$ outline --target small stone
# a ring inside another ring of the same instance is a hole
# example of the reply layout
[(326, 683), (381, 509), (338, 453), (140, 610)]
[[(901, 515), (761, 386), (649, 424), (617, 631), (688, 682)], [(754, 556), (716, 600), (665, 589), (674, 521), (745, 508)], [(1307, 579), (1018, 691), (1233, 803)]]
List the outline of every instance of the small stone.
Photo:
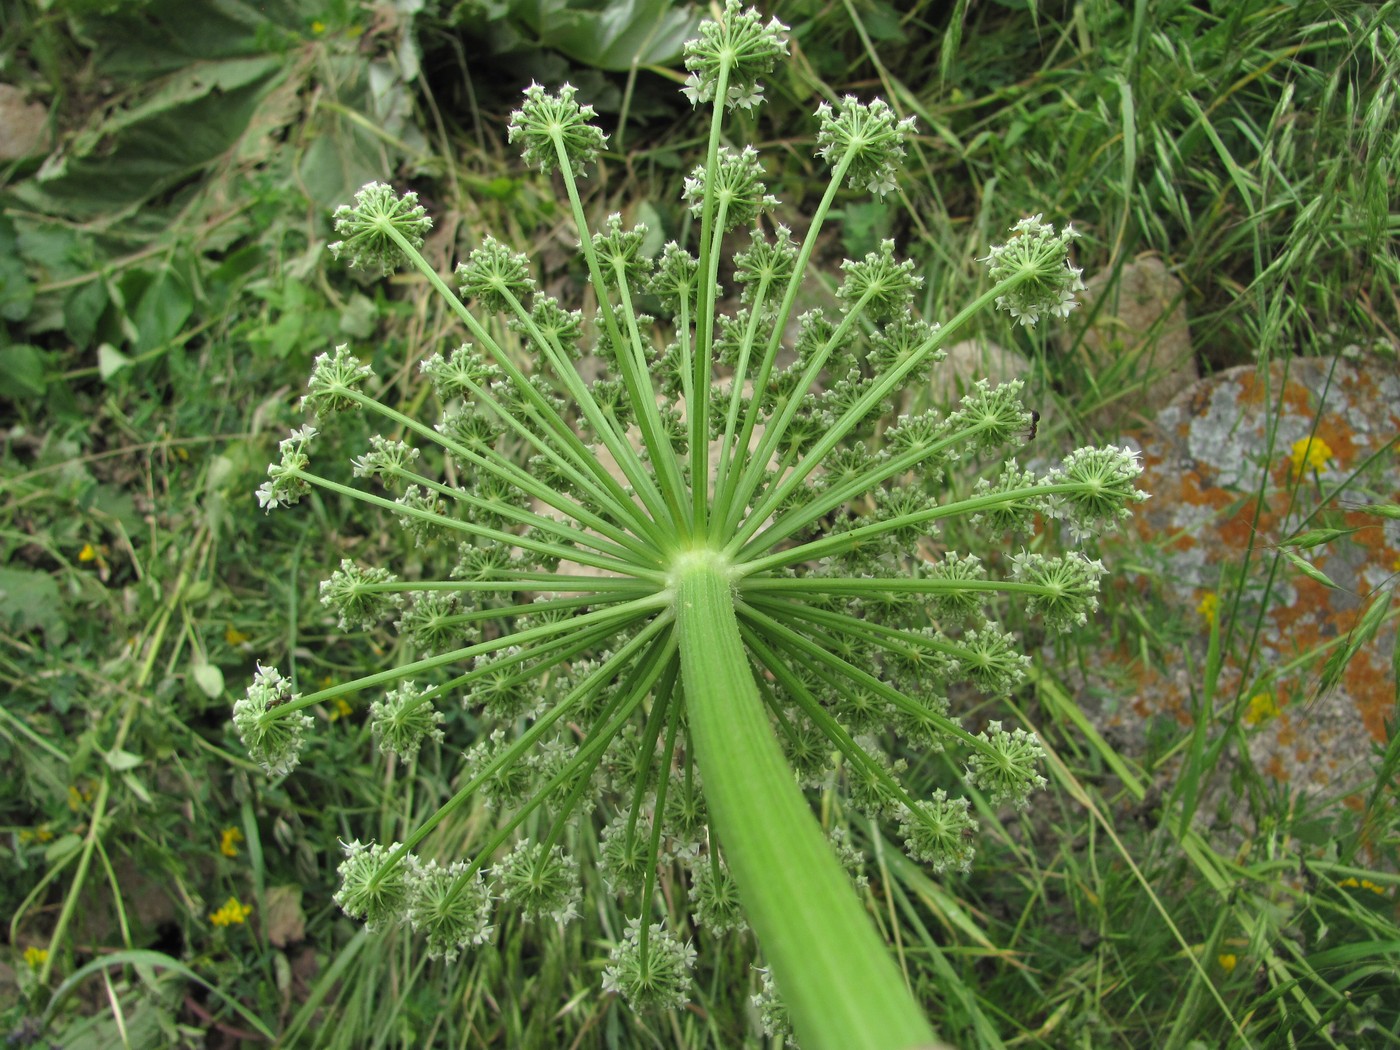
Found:
[(47, 152), (47, 109), (40, 103), (26, 103), (23, 91), (12, 85), (0, 83), (0, 162), (8, 162), (41, 155)]
[[(1181, 283), (1157, 257), (1145, 256), (1123, 266), (1115, 283), (1112, 270), (1090, 277), (1082, 294), (1079, 315), (1094, 318), (1079, 344), (1090, 374), (1099, 377), (1122, 376), (1130, 389), (1102, 389), (1100, 395), (1111, 400), (1090, 415), (1090, 422), (1104, 433), (1151, 417), (1198, 377)], [(1076, 334), (1067, 326), (1063, 337), (1067, 350)], [(1095, 303), (1108, 296), (1095, 315)]]
[(1020, 353), (1006, 349), (988, 339), (970, 339), (957, 343), (948, 349), (946, 359), (934, 367), (930, 384), (930, 396), (934, 405), (953, 406), (981, 379), (986, 379), (994, 386), (1016, 379), (1028, 379), (1032, 370), (1031, 363)]

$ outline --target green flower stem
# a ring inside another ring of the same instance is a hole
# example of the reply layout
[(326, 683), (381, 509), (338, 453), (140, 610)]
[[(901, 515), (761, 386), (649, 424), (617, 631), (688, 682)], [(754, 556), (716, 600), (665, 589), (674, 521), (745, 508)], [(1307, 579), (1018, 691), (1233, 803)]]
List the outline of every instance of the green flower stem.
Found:
[[(680, 704), (670, 703), (665, 708), (668, 714), (666, 739), (663, 748), (663, 757), (660, 766), (661, 773), (657, 786), (654, 816), (648, 853), (653, 862), (648, 864), (644, 879), (640, 908), (649, 913), (653, 906), (658, 865), (656, 861), (660, 854), (667, 792), (670, 785), (670, 772), (674, 757), (680, 718)], [(649, 914), (643, 914), (640, 921), (639, 938), (639, 952), (644, 964), (647, 957), (650, 929)]]
[[(519, 570), (511, 568), (508, 579), (488, 580), (464, 580), (368, 583), (359, 585), (365, 592), (410, 594), (421, 591), (516, 592), (531, 590), (526, 584), (537, 583), (543, 585), (532, 589), (544, 593), (581, 593), (581, 598), (569, 600), (583, 604), (618, 600), (617, 596), (604, 597), (603, 592), (625, 592), (640, 597), (656, 593), (657, 587), (628, 577), (585, 577)], [(492, 608), (492, 616), (512, 615), (536, 610), (538, 606), (526, 603), (516, 606)]]
[(573, 688), (561, 701), (531, 724), (510, 747), (505, 749), (490, 761), (391, 852), (379, 874), (381, 879), (389, 873), (402, 857), (408, 854), (442, 822), (464, 804), (478, 788), (502, 769), (520, 761), (573, 706), (578, 699), (589, 695), (607, 682), (661, 631), (671, 626), (673, 617), (667, 609), (652, 620), (630, 640)]
[[(690, 318), (691, 300), (690, 295), (682, 295), (675, 323), (678, 355), (680, 359), (678, 369), (682, 397), (686, 406), (694, 404), (693, 369), (691, 357), (691, 322)], [(690, 427), (691, 449), (695, 447), (693, 443), (695, 431), (692, 422), (687, 420)], [(694, 511), (692, 506), (692, 525)]]
[(627, 687), (617, 691), (607, 705), (594, 719), (588, 734), (566, 764), (489, 839), (476, 853), (472, 861), (453, 884), (453, 890), (465, 887), (476, 871), (489, 864), (497, 851), (525, 819), (562, 785), (573, 779), (574, 785), (569, 797), (559, 809), (559, 815), (542, 841), (542, 849), (547, 853), (577, 813), (578, 805), (608, 745), (630, 719), (665, 670), (674, 676), (672, 657), (676, 649), (674, 631), (663, 642), (648, 649), (637, 667), (631, 672)]
[[(913, 800), (889, 772), (872, 759), (866, 749), (859, 745), (839, 722), (831, 716), (791, 668), (750, 624), (740, 623), (741, 636), (768, 669), (773, 672), (773, 677), (796, 702), (803, 712), (837, 748), (847, 763), (864, 771), (866, 775), (878, 781), (889, 799), (912, 809)], [(790, 659), (802, 660), (770, 635), (768, 640), (787, 650)]]
[[(643, 490), (643, 501), (655, 515), (661, 506), (653, 501), (659, 498), (670, 504), (675, 503), (668, 492), (659, 492), (649, 481), (650, 476), (632, 446), (603, 411), (571, 361), (554, 339), (546, 338), (524, 307), (509, 289), (502, 289), (501, 293), (532, 340), (540, 346), (550, 358), (555, 372), (583, 412), (586, 420), (613, 454), (629, 481), (636, 475), (648, 478), (649, 489)], [(617, 331), (610, 304), (605, 304), (611, 332)], [(618, 345), (618, 357), (620, 363), (629, 357), (626, 345)], [(594, 251), (585, 229), (581, 236), (588, 252)], [(624, 367), (624, 383), (633, 370)], [(643, 441), (647, 442), (647, 427), (643, 425)], [(653, 393), (650, 403), (655, 415), (655, 397)], [(630, 384), (628, 390), (631, 397), (633, 388)], [(675, 480), (679, 484), (679, 470)]]
[[(1055, 482), (1021, 487), (967, 499), (861, 526), (842, 533), (817, 539), (738, 565), (735, 569), (745, 576), (774, 570), (785, 566), (823, 558), (851, 548), (870, 537), (907, 527), (991, 509), (1003, 505), (1058, 494), (1082, 493), (1086, 487), (1080, 482)], [(761, 534), (750, 546), (758, 550), (766, 549), (766, 545), (760, 546), (764, 538)]]
[[(531, 682), (537, 679), (542, 669), (572, 659), (617, 633), (615, 627), (604, 625), (576, 633), (565, 640), (533, 645), (519, 652), (483, 667), (479, 667), (425, 690), (417, 699), (417, 704), (430, 703), (439, 697), (455, 695), (462, 688), (499, 671), (503, 667), (535, 661), (528, 668), (511, 677), (511, 683)], [(343, 691), (348, 692), (358, 685), (358, 681), (347, 684)]]
[[(638, 532), (659, 545), (664, 541), (664, 533), (645, 515), (640, 513), (630, 497), (567, 423), (529, 382), (527, 378), (465, 306), (457, 295), (419, 253), (414, 245), (391, 223), (383, 229), (447, 303), (477, 341), (487, 348), (493, 360), (506, 374), (528, 403), (533, 406), (551, 432), (577, 464), (589, 471), (614, 497), (607, 505), (627, 508), (627, 515)], [(631, 450), (627, 442), (620, 442), (617, 449), (610, 448), (620, 465), (626, 464)], [(638, 488), (638, 480), (629, 474), (627, 479), (640, 492), (646, 492), (650, 477), (643, 470), (639, 476), (643, 484)], [(608, 427), (601, 435), (605, 439), (612, 431)]]
[(651, 452), (658, 474), (665, 477), (665, 494), (672, 507), (674, 518), (679, 524), (682, 543), (691, 538), (693, 509), (686, 499), (686, 491), (676, 451), (663, 425), (657, 405), (657, 395), (651, 381), (650, 370), (641, 353), (645, 344), (641, 333), (627, 280), (619, 273), (618, 278), (618, 293), (629, 336), (626, 346), (630, 347), (638, 359), (634, 366), (643, 378), (639, 402), (633, 401), (637, 408), (639, 425), (645, 421), (642, 431), (644, 438), (649, 428), (654, 431), (660, 448)]
[[(519, 420), (486, 389), (467, 381), (465, 385), (476, 401), (487, 406), (511, 431), (546, 458), (583, 492), (592, 497), (597, 507), (612, 511), (617, 522), (631, 521), (639, 536), (648, 536), (654, 531), (650, 521), (629, 499), (619, 503), (612, 493), (599, 487), (597, 481), (583, 473), (557, 450)], [(431, 431), (432, 438), (445, 448), (497, 475), (508, 474), (533, 495), (541, 485), (532, 475), (500, 456), (485, 457), (446, 438), (435, 429), (418, 424), (414, 427), (422, 432)], [(602, 532), (612, 535), (620, 530), (605, 521), (603, 528), (597, 524), (604, 520), (551, 488), (549, 497), (535, 496), (547, 504)], [(526, 405), (528, 417), (536, 422), (544, 432), (549, 426), (533, 407)]]
[[(656, 549), (539, 481), (533, 475), (498, 455), (485, 456), (446, 437), (436, 429), (395, 410), (355, 389), (343, 388), (342, 395), (394, 422), (436, 443), (460, 461), (466, 462), (515, 485), (535, 499), (573, 518), (648, 560), (661, 564)], [(549, 445), (543, 442), (502, 407), (489, 394), (472, 384), (475, 394), (490, 405), (507, 424), (534, 447), (549, 458), (595, 499), (600, 507), (613, 507), (610, 497), (571, 466)], [(628, 517), (624, 509), (617, 520)]]
[[(804, 237), (775, 320), (754, 385), (755, 396), (750, 403), (736, 444), (737, 448), (747, 448), (760, 414), (760, 391), (765, 389), (777, 360), (783, 336), (802, 285), (821, 230), (851, 163), (851, 154), (847, 151), (834, 167), (831, 178)], [(717, 486), (716, 504), (726, 509), (727, 517), (723, 519), (726, 536), (736, 527), (743, 510), (761, 481), (767, 461), (753, 457), (744, 472), (734, 472)]]
[[(819, 350), (813, 354), (793, 392), (786, 400), (781, 412), (767, 424), (757, 451), (746, 465), (746, 473), (751, 472), (761, 478), (767, 472), (763, 469), (780, 446), (789, 426), (801, 408), (804, 394), (812, 389), (831, 355), (849, 340), (851, 332), (855, 329), (868, 303), (876, 295), (876, 289), (870, 288), (843, 314), (839, 324)], [(740, 490), (745, 501), (757, 486), (741, 486)], [(736, 507), (726, 507), (726, 521), (735, 521)]]
[(660, 573), (654, 574), (632, 563), (592, 554), (585, 550), (548, 543), (415, 508), (405, 507), (393, 501), (298, 469), (285, 471), (287, 475), (349, 498), (380, 507), (397, 515), (410, 516), (439, 527), (511, 546), (517, 546), (549, 557), (591, 566), (618, 574), (661, 580)]
[[(278, 706), (270, 712), (278, 717), (286, 716), (329, 699), (406, 678), (478, 656), (600, 624), (611, 626), (613, 634), (621, 628), (618, 624), (634, 621), (648, 613), (663, 610), (670, 604), (670, 597), (662, 591), (654, 595), (578, 615), (563, 622), (548, 624), (419, 660), (312, 693)], [(528, 653), (518, 654), (520, 659), (528, 659)]]
[[(686, 403), (690, 429), (690, 450), (693, 529), (696, 539), (703, 542), (708, 534), (711, 508), (709, 501), (710, 470), (708, 418), (715, 316), (716, 276), (718, 265), (715, 231), (716, 193), (705, 193), (702, 200), (698, 267), (697, 328), (692, 380), (694, 397)], [(733, 56), (725, 54), (720, 57), (704, 171), (712, 174), (717, 168), (729, 79), (733, 64)]]
[[(834, 654), (824, 647), (751, 605), (743, 605), (742, 610), (746, 618), (763, 628), (770, 636), (818, 663), (824, 664), (861, 686), (868, 688), (900, 709), (903, 713), (919, 717), (968, 746), (987, 752), (988, 748), (986, 742), (963, 729), (957, 722), (929, 708)], [(957, 647), (932, 644), (930, 639), (927, 648), (956, 655), (960, 651)], [(915, 640), (907, 635), (900, 635), (904, 641)]]
[(823, 835), (778, 744), (748, 664), (733, 605), (731, 568), (717, 553), (703, 550), (680, 556), (673, 573), (674, 603), (690, 731), (713, 823), (743, 899), (748, 917), (771, 967), (801, 1043), (808, 1050), (897, 1050), (934, 1045), (934, 1035)]
[[(720, 453), (720, 459), (716, 477), (722, 478), (728, 476), (731, 460), (742, 456), (734, 442), (742, 398), (743, 381), (747, 374), (753, 345), (758, 331), (771, 279), (769, 273), (763, 273), (754, 292), (748, 326), (741, 345), (739, 357), (733, 372), (733, 378)], [(755, 398), (760, 397), (760, 390), (755, 386), (751, 395)]]
[[(556, 138), (560, 167), (582, 249), (598, 299), (598, 307), (615, 349), (620, 372), (631, 402), (635, 406), (643, 443), (657, 467), (657, 477), (665, 489), (663, 496), (627, 441), (617, 441), (623, 451), (610, 449), (621, 465), (630, 461), (642, 480), (640, 485), (624, 465), (624, 472), (658, 520), (673, 520), (678, 530), (685, 529), (686, 516), (676, 512), (683, 499), (683, 485), (674, 451), (661, 429), (655, 394), (645, 362), (637, 359), (639, 347), (624, 340), (612, 305), (607, 296), (608, 282), (604, 279), (575, 180), (561, 139)], [(673, 511), (667, 515), (654, 501), (661, 498)], [(617, 284), (625, 296), (627, 280), (619, 274)]]
[(887, 479), (901, 475), (956, 444), (973, 438), (991, 424), (980, 423), (936, 441), (921, 449), (913, 449), (903, 454), (878, 463), (877, 467), (842, 486), (823, 493), (802, 505), (800, 509), (781, 516), (760, 533), (755, 545), (760, 542), (770, 549), (789, 536), (833, 510), (873, 489)]
[[(766, 591), (777, 591), (785, 594), (797, 591), (810, 591), (815, 594), (839, 594), (857, 596), (903, 593), (933, 594), (978, 591), (990, 593), (1016, 593), (1034, 596), (1053, 595), (1052, 589), (1043, 585), (1010, 580), (905, 578), (901, 577), (765, 577), (746, 577), (739, 586), (745, 597)], [(852, 617), (858, 623), (870, 622)]]
[[(623, 547), (569, 526), (564, 521), (535, 513), (499, 500), (484, 499), (456, 487), (407, 470), (397, 470), (392, 475), (395, 480), (418, 485), (428, 491), (447, 497), (468, 507), (512, 521), (587, 547), (605, 556), (628, 562), (633, 555), (631, 547)], [(648, 559), (655, 561), (657, 556), (655, 550), (646, 550)]]
[[(818, 441), (791, 472), (770, 488), (753, 513), (733, 537), (725, 551), (732, 556), (743, 548), (746, 554), (753, 545), (744, 546), (792, 490), (804, 480), (881, 400), (898, 388), (910, 371), (919, 366), (926, 357), (963, 328), (978, 314), (1034, 275), (1020, 273), (997, 284), (955, 315), (946, 325), (938, 327), (918, 351), (910, 354), (896, 367), (883, 374), (861, 398)], [(806, 375), (800, 389), (806, 389)]]

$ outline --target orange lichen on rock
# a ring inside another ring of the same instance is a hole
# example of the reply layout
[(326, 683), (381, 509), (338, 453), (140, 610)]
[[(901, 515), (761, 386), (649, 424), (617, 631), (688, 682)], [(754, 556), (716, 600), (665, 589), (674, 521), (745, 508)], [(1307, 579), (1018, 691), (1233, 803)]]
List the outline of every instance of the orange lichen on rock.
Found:
[[(1397, 639), (1394, 621), (1383, 623), (1325, 691), (1319, 688), (1329, 661), (1345, 647), (1380, 587), (1391, 587), (1400, 565), (1400, 523), (1382, 519), (1356, 504), (1400, 491), (1400, 457), (1380, 453), (1400, 428), (1400, 377), (1390, 370), (1321, 359), (1273, 361), (1267, 374), (1252, 367), (1234, 368), (1203, 381), (1162, 410), (1152, 425), (1131, 437), (1144, 454), (1141, 487), (1153, 495), (1135, 516), (1135, 530), (1162, 563), (1143, 576), (1146, 596), (1177, 610), (1177, 623), (1188, 629), (1183, 645), (1165, 642), (1154, 666), (1136, 666), (1137, 689), (1115, 717), (1138, 718), (1142, 738), (1155, 718), (1190, 727), (1200, 698), (1210, 620), (1202, 610), (1203, 596), (1212, 594), (1222, 660), (1213, 690), (1217, 706), (1212, 721), (1238, 716), (1247, 729), (1246, 742), (1254, 768), (1307, 792), (1347, 790), (1346, 777), (1363, 778), (1376, 741), (1386, 740), (1386, 720), (1396, 717), (1390, 654)], [(1306, 549), (1288, 541), (1311, 530), (1343, 527), (1357, 530)], [(1335, 585), (1329, 586), (1285, 559), (1282, 550), (1303, 558)], [(1337, 499), (1337, 486), (1357, 469), (1363, 471)]]

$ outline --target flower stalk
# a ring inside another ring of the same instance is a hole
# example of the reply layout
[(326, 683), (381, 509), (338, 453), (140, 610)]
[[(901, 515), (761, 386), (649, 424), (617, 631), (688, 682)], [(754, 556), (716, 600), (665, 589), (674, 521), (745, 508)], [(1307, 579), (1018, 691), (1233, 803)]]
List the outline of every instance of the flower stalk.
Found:
[(707, 550), (682, 556), (674, 573), (675, 609), (690, 730), (697, 761), (706, 778), (706, 800), (745, 905), (747, 917), (764, 949), (802, 1046), (878, 1050), (934, 1045), (933, 1032), (878, 935), (793, 777), (756, 686), (734, 612), (732, 573), (723, 557)]
[[(988, 537), (1028, 537), (1047, 526), (1080, 542), (1118, 523), (1138, 499), (1136, 457), (1127, 449), (1081, 449), (1047, 472), (1023, 470), (1010, 455), (1031, 422), (1015, 384), (978, 383), (957, 406), (931, 408), (877, 429), (901, 389), (923, 382), (947, 341), (992, 307), (1026, 325), (1070, 311), (1080, 279), (1067, 254), (1074, 232), (1025, 218), (986, 256), (991, 287), (941, 327), (912, 316), (919, 279), (890, 243), (842, 267), (839, 316), (792, 313), (825, 219), (842, 191), (889, 193), (914, 125), (878, 100), (819, 107), (817, 146), (832, 175), (801, 244), (765, 219), (773, 206), (755, 150), (721, 146), (726, 111), (761, 104), (763, 77), (786, 55), (785, 27), (731, 1), (687, 48), (687, 98), (715, 108), (704, 162), (685, 181), (684, 197), (699, 221), (698, 255), (673, 242), (649, 259), (644, 232), (613, 216), (591, 234), (579, 183), (607, 145), (573, 88), (529, 87), (509, 130), (530, 164), (560, 174), (598, 307), (590, 318), (536, 292), (527, 256), (487, 236), (456, 268), (456, 290), (420, 252), (430, 221), (414, 195), (372, 183), (336, 213), (336, 254), (359, 266), (414, 267), (461, 321), (472, 341), (421, 363), (442, 413), (435, 425), (388, 407), (372, 391), (374, 372), (345, 346), (317, 358), (304, 401), (320, 425), (347, 411), (371, 414), (393, 430), (352, 461), (354, 484), (313, 463), (318, 426), (293, 430), (257, 495), (266, 510), (294, 505), (315, 488), (390, 515), (446, 578), (411, 580), (343, 558), (320, 592), (342, 631), (379, 631), (393, 617), (405, 655), (398, 666), (302, 696), (275, 667), (261, 667), (233, 714), (236, 731), (270, 776), (288, 775), (302, 758), (314, 705), (381, 688), (368, 713), (378, 748), (406, 764), (464, 731), (450, 709), (458, 699), (479, 728), (464, 756), (459, 789), (397, 842), (347, 845), (338, 903), (370, 927), (410, 922), (432, 957), (450, 961), (492, 938), (497, 904), (548, 930), (578, 916), (582, 890), (576, 840), (599, 820), (602, 879), (627, 909), (601, 983), (637, 1011), (678, 1009), (687, 1001), (697, 954), (686, 933), (754, 930), (762, 1030), (813, 1050), (936, 1046), (927, 1008), (904, 983), (852, 882), (859, 853), (816, 821), (807, 791), (836, 789), (840, 807), (897, 827), (910, 856), (936, 874), (968, 871), (974, 851), (969, 791), (989, 805), (1022, 806), (1043, 783), (1035, 737), (994, 720), (975, 733), (949, 708), (949, 686), (965, 680), (993, 701), (1019, 686), (1029, 660), (991, 615), (1014, 599), (1053, 630), (1071, 630), (1095, 611), (1102, 564), (1078, 550), (1052, 557), (1048, 542), (1012, 555), (999, 579), (977, 556), (950, 551), (937, 530), (962, 516)], [(467, 804), (488, 808), (495, 823), (473, 858), (431, 857), (432, 831)], [(964, 752), (964, 773), (918, 798), (901, 779), (900, 749)], [(962, 456), (1003, 460), (963, 498), (940, 502), (937, 486)], [(721, 311), (720, 254), (725, 234), (745, 226), (753, 237), (733, 259), (741, 307)], [(492, 336), (485, 315), (500, 314), (528, 351), (522, 364)], [(661, 303), (674, 340), (658, 351), (641, 295)]]

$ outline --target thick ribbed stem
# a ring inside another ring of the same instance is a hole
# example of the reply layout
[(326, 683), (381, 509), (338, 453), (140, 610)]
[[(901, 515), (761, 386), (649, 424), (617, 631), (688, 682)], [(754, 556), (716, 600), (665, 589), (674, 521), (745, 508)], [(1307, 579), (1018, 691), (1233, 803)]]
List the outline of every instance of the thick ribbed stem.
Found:
[(734, 876), (749, 919), (769, 964), (801, 1045), (808, 1050), (902, 1050), (937, 1046), (931, 1029), (827, 842), (778, 744), (751, 672), (735, 616), (729, 564), (715, 552), (704, 550), (680, 555), (673, 566), (672, 583), (688, 723), (712, 824)]

